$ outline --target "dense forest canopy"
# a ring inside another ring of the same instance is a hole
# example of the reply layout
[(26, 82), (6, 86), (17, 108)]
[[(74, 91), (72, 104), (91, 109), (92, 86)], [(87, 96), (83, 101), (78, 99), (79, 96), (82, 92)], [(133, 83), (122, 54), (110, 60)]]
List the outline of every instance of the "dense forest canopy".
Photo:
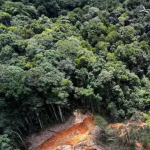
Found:
[(43, 129), (48, 125), (65, 120), (72, 110), (75, 108), (81, 107), (94, 113), (103, 114), (107, 115), (115, 121), (124, 119), (129, 117), (137, 110), (148, 110), (150, 102), (150, 9), (150, 0), (57, 0), (0, 0), (0, 111), (0, 149), (5, 150), (17, 150), (24, 147), (22, 138), (29, 134)]

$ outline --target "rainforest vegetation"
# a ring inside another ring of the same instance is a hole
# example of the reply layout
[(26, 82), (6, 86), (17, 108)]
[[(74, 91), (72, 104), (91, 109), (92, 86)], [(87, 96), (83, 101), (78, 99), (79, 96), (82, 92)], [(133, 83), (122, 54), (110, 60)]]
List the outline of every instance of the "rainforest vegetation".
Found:
[(144, 111), (148, 111), (150, 107), (150, 11), (150, 0), (46, 0), (0, 0), (0, 150), (15, 150), (24, 149), (23, 137), (43, 129), (52, 124), (59, 122), (64, 121), (75, 108), (81, 108), (97, 114), (101, 114), (109, 117), (113, 121), (120, 121), (129, 117), (137, 110)]

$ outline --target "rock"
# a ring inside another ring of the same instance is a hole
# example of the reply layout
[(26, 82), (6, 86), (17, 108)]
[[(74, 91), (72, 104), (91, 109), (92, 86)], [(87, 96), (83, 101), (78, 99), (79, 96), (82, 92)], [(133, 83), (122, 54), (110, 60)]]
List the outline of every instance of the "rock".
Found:
[(62, 145), (60, 146), (59, 146), (55, 149), (58, 150), (72, 150), (73, 149), (72, 145)]
[(85, 143), (81, 143), (83, 142), (76, 144), (74, 148), (75, 150), (79, 150), (84, 148), (86, 146)]
[(91, 139), (87, 141), (86, 144), (88, 147), (91, 147), (96, 144), (92, 141), (94, 140), (92, 140)]

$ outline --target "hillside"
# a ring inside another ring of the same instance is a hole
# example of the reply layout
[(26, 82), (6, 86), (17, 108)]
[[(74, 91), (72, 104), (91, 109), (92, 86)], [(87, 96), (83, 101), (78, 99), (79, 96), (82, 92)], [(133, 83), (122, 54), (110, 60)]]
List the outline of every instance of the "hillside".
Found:
[[(150, 4), (149, 0), (72, 0), (0, 0), (0, 111), (0, 150), (22, 150), (27, 149), (25, 139), (32, 134), (36, 134), (52, 126), (66, 121), (75, 109), (80, 109), (105, 118), (109, 123), (126, 121), (137, 111), (143, 112), (145, 117), (149, 120), (150, 98)], [(150, 145), (150, 133), (148, 128), (141, 133), (145, 139), (146, 143)]]

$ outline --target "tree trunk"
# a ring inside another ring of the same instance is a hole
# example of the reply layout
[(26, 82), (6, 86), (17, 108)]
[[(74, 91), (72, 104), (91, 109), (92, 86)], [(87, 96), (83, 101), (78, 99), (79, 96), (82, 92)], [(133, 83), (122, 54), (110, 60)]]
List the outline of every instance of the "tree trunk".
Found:
[(59, 112), (61, 119), (62, 122), (65, 121), (65, 120), (63, 116), (62, 111), (60, 106), (58, 106)]
[(57, 115), (55, 111), (55, 109), (53, 105), (54, 104), (51, 104), (54, 114), (57, 120), (59, 120)]
[(25, 126), (22, 122), (18, 122), (24, 129), (24, 130), (28, 132), (27, 128)]
[(36, 110), (36, 113), (40, 127), (41, 127), (42, 130), (43, 128), (42, 123), (39, 117), (39, 115)]
[(17, 135), (22, 142), (25, 147), (26, 149), (27, 147), (24, 141), (20, 135), (20, 134), (12, 130), (11, 131)]

